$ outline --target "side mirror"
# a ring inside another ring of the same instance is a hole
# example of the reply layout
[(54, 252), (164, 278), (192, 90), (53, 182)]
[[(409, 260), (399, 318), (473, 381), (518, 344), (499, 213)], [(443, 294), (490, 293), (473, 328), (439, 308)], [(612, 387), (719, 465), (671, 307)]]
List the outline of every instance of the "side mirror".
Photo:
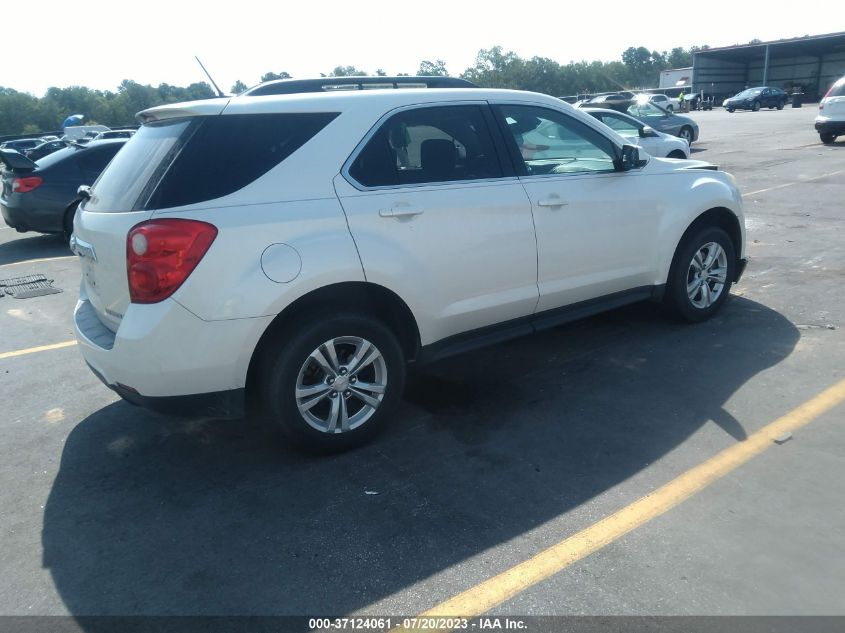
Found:
[(646, 161), (640, 161), (639, 154), (639, 149), (637, 146), (625, 144), (622, 148), (621, 154), (614, 162), (614, 167), (616, 171), (628, 171), (644, 165)]
[(658, 137), (658, 135), (653, 128), (648, 126), (644, 126), (643, 128), (639, 130), (639, 134), (640, 138)]
[(87, 200), (91, 198), (90, 186), (86, 185), (83, 185), (78, 188), (77, 192), (77, 196), (83, 199)]

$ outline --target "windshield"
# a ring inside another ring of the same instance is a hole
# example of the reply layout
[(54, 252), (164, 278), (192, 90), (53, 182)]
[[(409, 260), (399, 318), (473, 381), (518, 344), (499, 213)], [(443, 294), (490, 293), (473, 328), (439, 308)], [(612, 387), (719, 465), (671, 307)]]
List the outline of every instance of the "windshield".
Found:
[(92, 186), (91, 197), (85, 204), (85, 210), (92, 212), (126, 212), (134, 209), (146, 188), (151, 181), (156, 172), (189, 124), (188, 119), (178, 119), (154, 124), (144, 125), (137, 133), (133, 135), (109, 166)]
[(744, 90), (735, 97), (741, 97), (745, 98), (759, 95), (762, 92), (762, 88), (757, 88), (753, 89)]

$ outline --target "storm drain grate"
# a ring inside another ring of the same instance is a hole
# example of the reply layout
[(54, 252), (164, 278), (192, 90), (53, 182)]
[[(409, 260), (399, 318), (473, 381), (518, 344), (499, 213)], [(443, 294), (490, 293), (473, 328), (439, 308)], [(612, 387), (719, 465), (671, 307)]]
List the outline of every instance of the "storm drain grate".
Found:
[(42, 275), (31, 275), (20, 277), (0, 280), (0, 297), (4, 294), (17, 299), (23, 299), (53, 294), (61, 293), (63, 291), (52, 286), (53, 280), (48, 280), (46, 276)]

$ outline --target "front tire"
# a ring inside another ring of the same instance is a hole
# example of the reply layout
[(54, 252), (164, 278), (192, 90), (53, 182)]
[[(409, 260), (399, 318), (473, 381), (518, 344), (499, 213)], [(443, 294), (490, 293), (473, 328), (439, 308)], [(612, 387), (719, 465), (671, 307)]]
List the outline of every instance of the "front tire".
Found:
[(760, 109), (760, 103), (755, 101), (752, 106), (752, 111), (755, 112), (759, 111)]
[(735, 275), (736, 259), (734, 245), (726, 232), (718, 227), (705, 227), (685, 239), (678, 247), (669, 274), (664, 300), (664, 304), (673, 315), (687, 322), (699, 322), (710, 318), (719, 310), (727, 299)]
[(820, 133), (820, 139), (823, 144), (833, 144), (836, 138), (836, 135), (831, 133)]
[(325, 319), (303, 319), (285, 329), (267, 342), (263, 351), (260, 382), (265, 413), (270, 423), (284, 433), (298, 446), (310, 452), (329, 453), (351, 449), (368, 441), (383, 429), (403, 393), (405, 378), (405, 360), (400, 346), (394, 333), (379, 321), (364, 315), (348, 313)]
[(690, 147), (693, 140), (693, 131), (691, 127), (687, 126), (683, 126), (679, 132), (679, 137), (687, 142)]

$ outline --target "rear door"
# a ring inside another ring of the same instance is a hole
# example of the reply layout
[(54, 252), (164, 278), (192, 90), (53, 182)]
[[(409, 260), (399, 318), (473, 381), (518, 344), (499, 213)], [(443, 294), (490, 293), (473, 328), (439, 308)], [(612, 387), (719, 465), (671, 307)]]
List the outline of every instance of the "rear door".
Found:
[(336, 189), (360, 254), (367, 280), (390, 288), (406, 301), (418, 318), (424, 345), (448, 336), (533, 314), (538, 299), (536, 242), (530, 203), (510, 165), (506, 165), (496, 143), (502, 140), (492, 135), (492, 119), (486, 102), (408, 107), (382, 121), (336, 179)]

